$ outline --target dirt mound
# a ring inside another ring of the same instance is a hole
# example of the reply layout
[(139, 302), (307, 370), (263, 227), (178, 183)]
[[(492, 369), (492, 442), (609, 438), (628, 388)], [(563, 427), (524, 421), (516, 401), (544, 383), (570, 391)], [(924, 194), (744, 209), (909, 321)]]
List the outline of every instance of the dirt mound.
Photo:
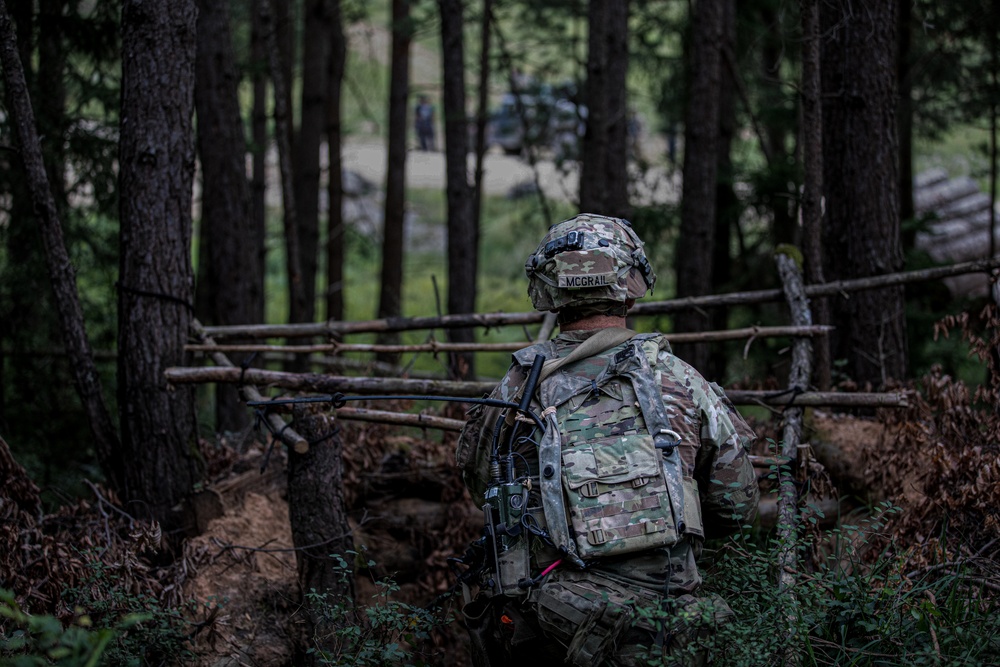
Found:
[[(223, 514), (207, 522), (201, 535), (186, 542), (184, 561), (188, 572), (183, 596), (196, 601), (200, 609), (195, 621), (204, 625), (193, 643), (199, 667), (230, 664), (283, 665), (292, 662), (298, 622), (299, 583), (289, 516), (285, 457), (276, 450), (264, 476), (259, 471), (260, 451), (232, 459), (229, 471), (221, 471), (205, 492), (217, 496)], [(357, 604), (384, 604), (385, 589), (376, 582), (392, 579), (392, 600), (422, 608), (434, 601), (455, 582), (446, 559), (460, 553), (481, 528), (481, 515), (468, 497), (452, 462), (453, 443), (445, 438), (434, 439), (427, 434), (399, 435), (398, 429), (341, 422), (340, 436), (344, 442), (344, 491), (355, 548), (364, 554), (354, 560)], [(436, 655), (434, 664), (460, 666), (465, 665), (464, 630), (452, 621), (435, 631), (431, 649)], [(454, 604), (443, 614), (454, 621)]]
[(830, 413), (816, 410), (812, 412), (808, 423), (812, 430), (809, 441), (813, 454), (835, 481), (842, 496), (851, 495), (864, 503), (869, 503), (882, 499), (882, 491), (866, 483), (865, 463), (873, 452), (887, 445), (887, 427), (882, 421), (874, 417), (860, 417), (848, 414)]
[(218, 518), (211, 521), (203, 534), (187, 542), (184, 550), (189, 575), (184, 587), (184, 596), (198, 601), (206, 631), (197, 634), (193, 649), (200, 658), (195, 665), (253, 664), (258, 665), (288, 664), (292, 655), (287, 625), (298, 596), (295, 561), (287, 506), (280, 489), (276, 488), (263, 493), (250, 492)]

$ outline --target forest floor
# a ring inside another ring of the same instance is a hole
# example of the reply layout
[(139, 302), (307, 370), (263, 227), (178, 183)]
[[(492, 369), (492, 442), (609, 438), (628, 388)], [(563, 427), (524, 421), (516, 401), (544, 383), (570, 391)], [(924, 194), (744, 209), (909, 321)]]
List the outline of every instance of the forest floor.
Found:
[[(148, 598), (185, 615), (183, 630), (193, 656), (183, 662), (200, 667), (282, 667), (293, 664), (293, 650), (303, 638), (296, 558), (289, 519), (285, 457), (281, 447), (268, 454), (263, 444), (201, 441), (207, 480), (193, 499), (192, 534), (169, 564), (154, 557), (162, 547), (159, 529), (107, 508), (116, 507), (114, 494), (93, 486), (94, 497), (42, 515), (40, 491), (0, 443), (0, 538), (0, 570), (13, 576), (11, 587), (28, 613), (54, 613), (67, 623), (80, 613), (72, 604), (82, 594), (96, 605)], [(1000, 588), (1000, 529), (995, 508), (1000, 506), (1000, 420), (989, 407), (997, 405), (997, 385), (972, 395), (965, 385), (938, 371), (921, 379), (923, 394), (908, 389), (909, 407), (866, 417), (807, 410), (805, 436), (819, 465), (808, 459), (803, 514), (804, 539), (816, 539), (816, 550), (837, 547), (825, 538), (851, 523), (859, 573), (875, 561), (903, 569), (904, 579), (867, 580), (859, 604), (883, 590), (906, 611), (910, 586), (927, 584), (921, 573), (942, 577), (939, 562), (964, 564), (960, 580), (983, 582), (977, 600)], [(424, 663), (445, 667), (467, 667), (468, 639), (458, 617), (462, 596), (444, 596), (455, 581), (448, 559), (461, 554), (482, 531), (482, 515), (469, 498), (454, 463), (454, 435), (340, 420), (344, 494), (354, 549), (363, 555), (353, 559), (356, 613), (390, 614), (409, 623), (419, 617), (413, 612), (439, 602), (443, 608), (420, 657)], [(776, 519), (773, 471), (765, 461), (757, 469), (762, 491), (760, 531), (766, 536)], [(759, 440), (752, 453), (767, 456), (777, 437), (778, 420), (749, 417)], [(884, 500), (892, 504), (894, 518), (874, 520)], [(374, 632), (365, 620), (348, 619), (343, 627)], [(959, 574), (939, 583), (951, 587)]]
[[(190, 565), (183, 596), (195, 599), (203, 610), (221, 604), (218, 615), (196, 641), (197, 667), (248, 665), (276, 667), (290, 663), (298, 597), (296, 568), (281, 461), (276, 455), (267, 474), (247, 492), (224, 492), (225, 513), (209, 523), (204, 533), (187, 543), (185, 558)], [(440, 593), (449, 577), (444, 559), (449, 548), (460, 549), (460, 545), (441, 544), (452, 541), (443, 535), (434, 554), (425, 545), (419, 550), (378, 524), (380, 507), (377, 501), (372, 508), (355, 506), (353, 516), (362, 510), (372, 521), (363, 531), (370, 547), (367, 555), (376, 562), (390, 562), (394, 553), (412, 553), (418, 579), (400, 587), (399, 599), (422, 607)], [(861, 474), (856, 468), (866, 451), (884, 442), (884, 426), (871, 419), (814, 412), (810, 421), (814, 445), (823, 458), (841, 462), (840, 473), (850, 478)], [(438, 639), (434, 664), (458, 667), (467, 664), (463, 632), (454, 619)], [(468, 523), (468, 532), (476, 533), (481, 519), (465, 493), (458, 503), (440, 510), (458, 522)], [(356, 577), (357, 600), (370, 599), (375, 589), (371, 573), (361, 573)], [(245, 462), (237, 468), (250, 470), (234, 477), (255, 476), (259, 450), (244, 455)], [(366, 446), (392, 451), (392, 438), (377, 444), (370, 435), (365, 437)], [(240, 488), (232, 476), (216, 481), (217, 488)], [(415, 445), (444, 453), (450, 448), (434, 442)], [(408, 461), (411, 468), (426, 464), (414, 456)], [(379, 474), (379, 470), (358, 471), (361, 477)], [(428, 587), (426, 581), (438, 581), (437, 585)], [(396, 455), (387, 455), (380, 466)], [(362, 535), (355, 521), (351, 526)]]

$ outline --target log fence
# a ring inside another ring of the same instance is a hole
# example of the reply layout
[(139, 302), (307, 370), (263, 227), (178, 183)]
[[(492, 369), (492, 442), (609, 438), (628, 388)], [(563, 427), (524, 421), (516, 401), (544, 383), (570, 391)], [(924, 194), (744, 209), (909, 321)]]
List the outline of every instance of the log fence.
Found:
[[(547, 340), (556, 325), (552, 313), (508, 313), (498, 312), (344, 322), (334, 321), (300, 324), (266, 325), (198, 326), (189, 351), (208, 355), (217, 365), (213, 367), (180, 367), (166, 370), (168, 382), (180, 384), (216, 382), (240, 384), (248, 397), (261, 395), (254, 387), (265, 386), (290, 391), (368, 394), (402, 394), (469, 398), (482, 396), (492, 388), (493, 382), (454, 382), (430, 378), (364, 377), (278, 371), (237, 367), (225, 355), (240, 353), (260, 353), (283, 356), (324, 355), (315, 362), (327, 366), (337, 363), (338, 355), (350, 353), (412, 353), (484, 352), (509, 353), (533, 343), (529, 340), (497, 343), (446, 343), (430, 339), (422, 343), (403, 345), (344, 343), (345, 335), (473, 327), (489, 330), (513, 326), (541, 325), (534, 341)], [(905, 393), (821, 392), (804, 390), (800, 385), (786, 391), (772, 392), (729, 389), (725, 393), (736, 405), (756, 405), (782, 412), (803, 407), (853, 407), (886, 408), (907, 406)], [(802, 285), (800, 298), (846, 295), (852, 292), (934, 280), (971, 273), (988, 273), (1000, 268), (1000, 257), (927, 269), (812, 285)], [(669, 341), (677, 343), (747, 340), (743, 354), (755, 340), (780, 336), (807, 342), (810, 338), (826, 335), (832, 328), (796, 319), (790, 326), (756, 326), (730, 330), (666, 334)], [(758, 304), (784, 300), (786, 287), (773, 289), (637, 303), (630, 312), (630, 318), (674, 313), (685, 309)], [(340, 412), (343, 419), (385, 420), (396, 424), (408, 423), (401, 413), (354, 409)], [(328, 342), (312, 344), (225, 343), (226, 339), (311, 338), (323, 338)], [(285, 442), (300, 449), (306, 446), (290, 429), (273, 424)], [(417, 422), (428, 428), (434, 421), (422, 418)]]
[[(431, 336), (425, 343), (408, 345), (345, 344), (342, 337), (351, 334), (462, 327), (493, 327), (541, 324), (533, 342), (548, 340), (555, 327), (555, 317), (550, 313), (495, 313), (373, 320), (365, 322), (326, 322), (309, 324), (203, 327), (195, 320), (192, 326), (194, 341), (186, 350), (210, 356), (216, 366), (167, 368), (166, 377), (170, 384), (203, 383), (236, 383), (244, 401), (264, 401), (259, 386), (289, 391), (328, 394), (332, 405), (335, 394), (386, 399), (415, 400), (424, 397), (459, 401), (489, 394), (496, 382), (454, 381), (435, 378), (341, 376), (318, 373), (295, 373), (235, 366), (226, 355), (233, 353), (262, 353), (287, 357), (320, 354), (326, 360), (348, 353), (388, 353), (513, 352), (533, 341), (462, 344), (437, 342)], [(905, 392), (862, 393), (808, 391), (813, 359), (811, 338), (825, 337), (833, 327), (813, 325), (808, 299), (979, 272), (991, 272), (1000, 267), (1000, 258), (834, 283), (803, 285), (800, 268), (789, 254), (779, 252), (775, 257), (783, 288), (636, 304), (629, 315), (637, 317), (670, 313), (685, 309), (762, 303), (784, 299), (789, 307), (792, 325), (666, 335), (672, 343), (747, 340), (745, 351), (755, 339), (778, 337), (792, 338), (792, 359), (787, 390), (770, 392), (727, 389), (725, 394), (736, 405), (762, 405), (781, 415), (782, 448), (770, 456), (750, 456), (753, 466), (778, 470), (778, 492), (776, 500), (760, 510), (775, 515), (785, 548), (779, 555), (777, 587), (796, 605), (795, 585), (799, 576), (796, 552), (800, 499), (806, 467), (801, 457), (808, 454), (808, 443), (802, 443), (804, 407), (814, 406), (865, 407), (906, 407)], [(462, 429), (464, 421), (424, 413), (402, 412), (351, 406), (336, 408), (337, 418), (454, 432)], [(279, 415), (292, 407), (278, 404), (266, 407), (261, 413), (273, 435), (300, 455), (309, 451), (309, 442)], [(278, 338), (323, 338), (328, 342), (317, 344), (220, 343), (216, 340)], [(784, 664), (796, 664), (797, 656), (788, 656)]]

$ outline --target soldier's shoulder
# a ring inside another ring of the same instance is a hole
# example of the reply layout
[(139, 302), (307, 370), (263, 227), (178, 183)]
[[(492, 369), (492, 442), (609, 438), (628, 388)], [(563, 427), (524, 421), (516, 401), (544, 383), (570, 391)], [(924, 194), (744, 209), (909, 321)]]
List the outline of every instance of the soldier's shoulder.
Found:
[(692, 400), (703, 401), (710, 401), (717, 396), (711, 383), (698, 372), (693, 366), (674, 354), (668, 348), (659, 352), (658, 357), (658, 368), (661, 373), (661, 381), (665, 391), (669, 390), (674, 392), (681, 391), (689, 396)]

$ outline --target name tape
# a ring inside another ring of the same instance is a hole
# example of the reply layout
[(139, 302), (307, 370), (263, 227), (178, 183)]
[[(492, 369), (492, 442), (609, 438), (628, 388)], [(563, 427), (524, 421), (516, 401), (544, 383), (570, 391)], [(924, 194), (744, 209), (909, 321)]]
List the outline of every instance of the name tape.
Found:
[(564, 275), (559, 275), (558, 280), (558, 284), (559, 288), (574, 289), (600, 287), (611, 285), (617, 283), (617, 274), (613, 273), (606, 273), (602, 274)]

